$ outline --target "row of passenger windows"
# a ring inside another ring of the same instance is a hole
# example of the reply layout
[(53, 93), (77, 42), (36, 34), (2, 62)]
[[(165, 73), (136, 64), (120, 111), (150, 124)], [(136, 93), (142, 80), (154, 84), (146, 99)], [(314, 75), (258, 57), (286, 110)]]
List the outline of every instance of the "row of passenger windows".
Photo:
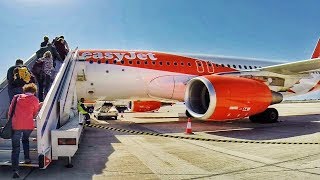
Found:
[[(248, 69), (254, 69), (258, 68), (258, 67), (258, 66), (254, 66), (238, 65), (238, 68), (236, 65), (232, 65), (232, 66), (229, 64), (226, 65), (222, 64), (215, 64), (216, 67), (223, 67), (236, 68), (243, 69), (241, 68)], [(149, 62), (147, 61), (140, 62), (139, 60), (135, 62), (139, 65), (142, 64), (148, 65)], [(180, 62), (180, 65), (183, 66), (186, 64), (186, 65), (190, 67), (193, 65), (189, 62), (185, 63), (184, 62)], [(170, 66), (171, 62), (170, 61), (166, 61), (165, 64), (168, 66)], [(207, 64), (209, 67), (214, 66), (211, 62), (207, 63)], [(158, 61), (158, 62), (161, 67), (164, 63), (162, 61)], [(173, 62), (174, 67), (175, 66), (178, 66), (179, 63), (177, 62)], [(156, 61), (151, 61), (152, 66), (153, 65), (156, 65)], [(202, 63), (198, 62), (197, 64), (200, 68), (202, 65)], [(128, 62), (131, 66), (133, 63), (133, 61), (128, 61)], [(117, 64), (118, 61), (114, 60), (113, 63), (113, 64)], [(101, 61), (99, 60), (96, 62), (99, 64), (101, 64)], [(124, 64), (124, 60), (120, 61), (121, 64)], [(109, 61), (106, 61), (105, 64), (109, 64)], [(92, 64), (93, 62), (91, 59), (90, 63)], [(261, 68), (261, 66), (260, 65), (259, 68)]]

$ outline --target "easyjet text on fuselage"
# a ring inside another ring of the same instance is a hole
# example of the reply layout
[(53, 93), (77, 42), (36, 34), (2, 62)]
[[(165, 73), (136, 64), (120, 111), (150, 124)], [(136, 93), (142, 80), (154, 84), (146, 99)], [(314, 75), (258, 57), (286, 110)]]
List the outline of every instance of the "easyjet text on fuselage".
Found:
[(140, 60), (157, 60), (157, 59), (154, 53), (149, 52), (147, 53), (143, 53), (137, 52), (139, 53), (133, 52), (104, 52), (94, 51), (96, 52), (84, 51), (86, 52), (81, 52), (79, 53), (79, 57), (82, 59), (101, 59), (99, 60), (105, 59), (110, 60), (112, 59), (116, 61), (129, 60), (133, 60), (137, 59)]

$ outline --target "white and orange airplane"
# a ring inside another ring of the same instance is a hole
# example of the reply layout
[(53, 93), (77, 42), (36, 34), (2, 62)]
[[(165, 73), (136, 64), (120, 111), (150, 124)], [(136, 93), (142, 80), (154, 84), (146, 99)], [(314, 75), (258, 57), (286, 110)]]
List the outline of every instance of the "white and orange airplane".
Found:
[(218, 121), (233, 120), (248, 117), (254, 122), (275, 122), (278, 118), (278, 113), (276, 109), (267, 107), (273, 104), (280, 103), (285, 96), (299, 95), (320, 89), (320, 71), (316, 71), (320, 68), (320, 40), (319, 40), (311, 59), (296, 62), (282, 63), (263, 60), (216, 56), (194, 55), (172, 53), (140, 51), (106, 50), (79, 50), (77, 56), (79, 66), (78, 75), (87, 77), (85, 81), (77, 82), (77, 91), (78, 97), (83, 97), (89, 100), (116, 100), (120, 99), (139, 100), (140, 105), (147, 105), (151, 102), (160, 108), (160, 104), (155, 102), (160, 101), (185, 102), (187, 115), (200, 119)]

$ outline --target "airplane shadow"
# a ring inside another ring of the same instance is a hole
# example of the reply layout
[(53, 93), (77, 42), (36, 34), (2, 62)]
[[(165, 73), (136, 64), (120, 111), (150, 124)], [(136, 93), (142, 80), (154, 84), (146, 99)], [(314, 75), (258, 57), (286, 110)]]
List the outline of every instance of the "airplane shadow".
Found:
[[(242, 119), (234, 121), (219, 122), (215, 122), (196, 120), (192, 120), (192, 131), (196, 133), (202, 132), (210, 135), (247, 140), (277, 140), (286, 138), (295, 137), (312, 134), (314, 133), (318, 133), (320, 129), (320, 115), (316, 114), (302, 115), (287, 116), (279, 117), (279, 122), (275, 123), (253, 123), (248, 119)], [(147, 123), (143, 123), (135, 124), (138, 126), (144, 127), (148, 131), (160, 133), (183, 133), (186, 128), (186, 117), (180, 121), (163, 122)], [(211, 138), (217, 138), (216, 136)]]

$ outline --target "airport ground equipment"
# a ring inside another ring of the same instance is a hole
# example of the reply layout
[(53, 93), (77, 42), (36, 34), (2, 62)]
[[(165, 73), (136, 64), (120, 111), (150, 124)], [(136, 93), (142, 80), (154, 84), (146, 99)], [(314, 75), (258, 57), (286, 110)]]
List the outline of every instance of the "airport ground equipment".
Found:
[[(68, 157), (70, 165), (72, 157), (78, 149), (79, 140), (83, 130), (83, 123), (79, 123), (79, 119), (77, 109), (77, 97), (75, 85), (77, 80), (76, 68), (77, 49), (69, 53), (56, 76), (56, 77), (51, 87), (35, 120), (36, 128), (30, 138), (30, 155), (32, 160), (32, 164), (21, 164), (21, 166), (30, 166), (37, 167), (44, 169), (53, 161), (63, 156)], [(9, 100), (7, 90), (7, 81), (5, 79), (0, 85), (0, 118), (1, 116), (0, 126), (6, 123), (6, 116), (9, 105)], [(0, 165), (11, 165), (11, 140), (0, 139)], [(30, 68), (36, 60), (36, 56), (35, 54), (26, 61), (26, 65)], [(21, 147), (21, 151), (20, 160), (22, 156), (23, 152)]]

